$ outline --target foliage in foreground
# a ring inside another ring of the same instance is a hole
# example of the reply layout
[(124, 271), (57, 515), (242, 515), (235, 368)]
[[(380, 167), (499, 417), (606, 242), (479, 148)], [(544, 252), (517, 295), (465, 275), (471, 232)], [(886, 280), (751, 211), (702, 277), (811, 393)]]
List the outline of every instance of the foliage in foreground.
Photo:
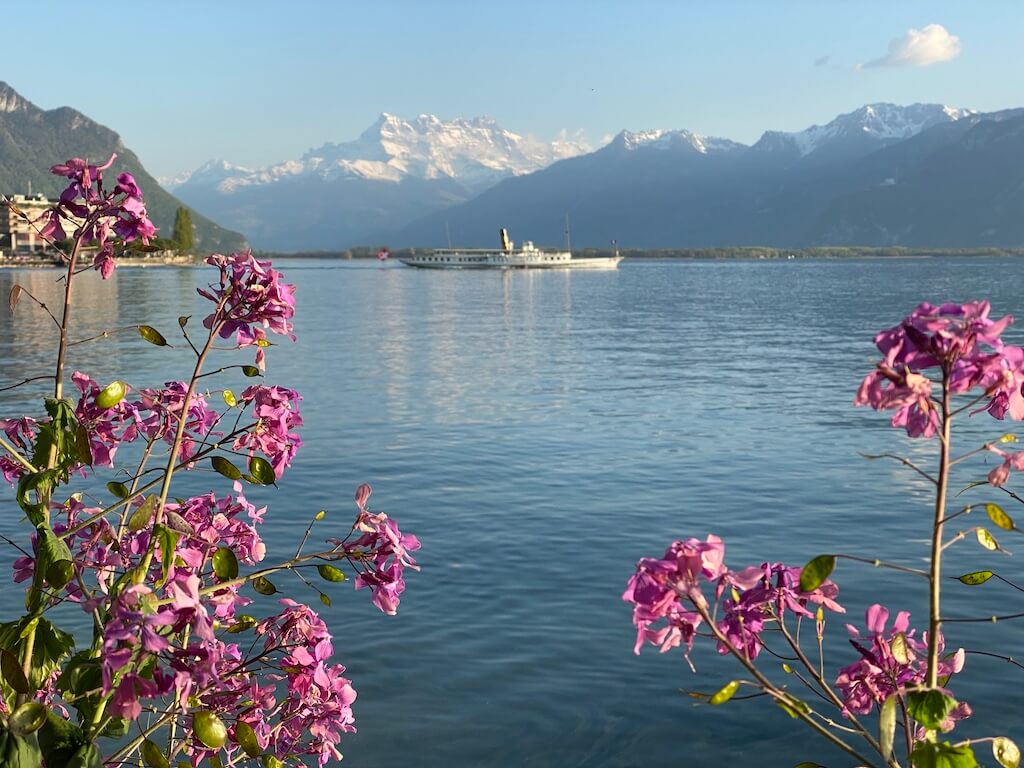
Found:
[[(1021, 751), (1007, 736), (956, 739), (954, 730), (973, 713), (970, 705), (954, 693), (969, 653), (982, 653), (1015, 663), (1011, 656), (947, 647), (942, 624), (994, 620), (944, 617), (941, 610), (943, 553), (970, 534), (988, 551), (1001, 549), (995, 537), (983, 524), (947, 536), (949, 522), (982, 509), (996, 529), (1020, 532), (1010, 515), (994, 502), (947, 511), (951, 467), (988, 452), (1002, 460), (978, 485), (1004, 489), (1012, 472), (1024, 470), (1024, 452), (1004, 448), (1017, 439), (1009, 434), (956, 456), (952, 450), (956, 418), (983, 412), (999, 420), (1024, 418), (1024, 350), (1000, 339), (1013, 318), (990, 319), (988, 301), (962, 304), (920, 305), (900, 324), (879, 333), (874, 341), (883, 358), (861, 384), (854, 403), (894, 412), (890, 423), (914, 438), (936, 438), (936, 468), (931, 471), (895, 454), (868, 458), (895, 458), (934, 487), (934, 510), (929, 531), (931, 546), (927, 571), (835, 552), (816, 556), (802, 568), (771, 562), (736, 570), (726, 567), (724, 542), (714, 535), (673, 542), (662, 558), (642, 558), (622, 597), (633, 605), (637, 653), (648, 643), (664, 652), (681, 646), (687, 659), (698, 637), (706, 639), (737, 662), (745, 674), (706, 699), (713, 705), (722, 705), (744, 687), (763, 695), (863, 766), (971, 768), (980, 764), (974, 750), (981, 744), (989, 747), (995, 760), (1006, 768), (1019, 768)], [(830, 578), (839, 559), (857, 561), (928, 581), (928, 620), (914, 628), (909, 612), (874, 604), (867, 609), (863, 625), (845, 624), (851, 650), (845, 666), (827, 674), (824, 647), (829, 615), (845, 613), (836, 583)], [(990, 569), (959, 575), (960, 584), (975, 587), (994, 579), (1008, 582)]]
[[(326, 513), (316, 513), (291, 559), (268, 566), (259, 530), (267, 511), (246, 500), (244, 485), (272, 486), (291, 465), (300, 446), (300, 394), (286, 387), (255, 383), (238, 394), (220, 389), (221, 404), (210, 400), (209, 377), (234, 369), (257, 381), (263, 374), (269, 333), (293, 338), (294, 290), (270, 264), (245, 253), (210, 256), (214, 278), (200, 293), (211, 305), (197, 330), (188, 315), (179, 317), (178, 330), (196, 358), (189, 378), (141, 388), (118, 379), (103, 385), (79, 370), (65, 375), (68, 351), (125, 330), (158, 347), (170, 346), (162, 332), (145, 324), (90, 338), (74, 338), (70, 309), (84, 246), (95, 250), (92, 266), (108, 279), (125, 248), (146, 248), (155, 231), (134, 178), (122, 172), (111, 190), (102, 181), (115, 158), (98, 167), (76, 158), (50, 169), (70, 182), (56, 206), (31, 223), (47, 241), (72, 240), (65, 261), (63, 308), (56, 315), (24, 288), (15, 284), (9, 299), (11, 311), (26, 301), (48, 316), (58, 330), (55, 373), (19, 382), (53, 381), (44, 413), (0, 420), (0, 472), (13, 489), (26, 524), (20, 541), (7, 540), (23, 554), (14, 563), (13, 580), (26, 585), (25, 614), (0, 625), (0, 766), (78, 768), (128, 764), (164, 768), (177, 759), (192, 765), (301, 765), (304, 758), (339, 759), (342, 735), (354, 731), (355, 688), (333, 656), (332, 635), (311, 606), (283, 597), (270, 610), (262, 598), (278, 594), (277, 574), (293, 574), (330, 606), (331, 597), (313, 582), (340, 583), (352, 572), (356, 589), (368, 588), (378, 609), (394, 615), (419, 542), (385, 514), (369, 511), (370, 486), (363, 484), (355, 492), (356, 518), (347, 534), (306, 551), (314, 526)], [(183, 499), (170, 494), (177, 472), (210, 469), (224, 488)], [(56, 616), (77, 608), (91, 618), (92, 634), (82, 643), (60, 628)], [(208, 360), (225, 348), (255, 350), (255, 364), (231, 364), (207, 371)], [(127, 452), (133, 465), (119, 464)]]

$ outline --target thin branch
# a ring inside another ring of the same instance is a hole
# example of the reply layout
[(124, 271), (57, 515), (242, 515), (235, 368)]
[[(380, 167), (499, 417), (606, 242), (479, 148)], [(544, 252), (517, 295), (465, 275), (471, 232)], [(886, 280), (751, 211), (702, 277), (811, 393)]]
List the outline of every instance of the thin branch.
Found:
[(938, 485), (938, 480), (906, 458), (893, 454), (888, 453), (880, 454), (869, 454), (859, 453), (864, 459), (873, 460), (884, 458), (888, 458), (893, 459), (910, 468), (933, 484)]
[(48, 314), (58, 328), (60, 328), (60, 322), (50, 310), (45, 303), (41, 301), (26, 289), (18, 283), (18, 287), (21, 293), (27, 296)]
[(848, 559), (853, 561), (865, 563), (880, 568), (885, 568), (915, 575), (922, 576), (927, 578), (930, 574), (926, 571), (883, 561), (878, 559), (868, 558), (845, 554), (837, 553), (833, 556), (839, 559)]
[(35, 381), (46, 380), (53, 380), (53, 375), (43, 375), (25, 379), (15, 384), (0, 388), (0, 392), (5, 392)]
[(1011, 656), (1007, 656), (989, 652), (973, 650), (965, 650), (966, 654), (980, 655), (999, 659), (1018, 667), (1024, 670), (1024, 665)]

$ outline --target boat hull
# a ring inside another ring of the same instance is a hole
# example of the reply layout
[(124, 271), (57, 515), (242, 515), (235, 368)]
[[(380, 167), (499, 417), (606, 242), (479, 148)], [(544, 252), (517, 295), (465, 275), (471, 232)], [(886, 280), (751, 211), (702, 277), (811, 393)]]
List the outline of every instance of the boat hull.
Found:
[(452, 252), (447, 254), (439, 253), (421, 256), (403, 257), (399, 259), (403, 264), (413, 267), (429, 269), (498, 269), (502, 270), (523, 269), (584, 269), (595, 270), (616, 269), (623, 256), (601, 257), (573, 257), (569, 254), (550, 254), (544, 253), (523, 255), (498, 253), (477, 254), (464, 252)]

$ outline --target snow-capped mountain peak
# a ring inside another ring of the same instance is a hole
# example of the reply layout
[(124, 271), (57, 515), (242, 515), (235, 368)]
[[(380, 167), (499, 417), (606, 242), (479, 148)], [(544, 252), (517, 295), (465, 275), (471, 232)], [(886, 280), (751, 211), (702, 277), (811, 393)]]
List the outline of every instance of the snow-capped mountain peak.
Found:
[(791, 145), (795, 147), (801, 157), (808, 155), (825, 145), (835, 141), (860, 136), (886, 143), (907, 139), (937, 124), (954, 121), (976, 114), (975, 110), (963, 109), (937, 104), (915, 104), (904, 106), (887, 103), (877, 103), (866, 105), (854, 111), (840, 115), (824, 126), (815, 125), (798, 132), (767, 131), (758, 143), (763, 147)]
[(425, 113), (409, 120), (387, 113), (382, 114), (354, 141), (326, 144), (308, 151), (300, 158), (256, 170), (238, 168), (220, 175), (200, 169), (178, 184), (200, 184), (226, 193), (245, 186), (271, 183), (284, 178), (310, 175), (327, 181), (350, 177), (386, 182), (399, 182), (408, 177), (431, 180), (450, 178), (472, 190), (481, 190), (508, 176), (530, 173), (561, 159), (590, 151), (585, 142), (564, 135), (552, 142), (545, 142), (505, 130), (491, 117), (445, 120)]
[(612, 144), (628, 151), (634, 151), (641, 148), (647, 148), (659, 150), (668, 150), (676, 147), (687, 146), (702, 154), (730, 151), (745, 146), (727, 139), (700, 135), (684, 129), (680, 130), (652, 129), (633, 132), (624, 130), (613, 139)]

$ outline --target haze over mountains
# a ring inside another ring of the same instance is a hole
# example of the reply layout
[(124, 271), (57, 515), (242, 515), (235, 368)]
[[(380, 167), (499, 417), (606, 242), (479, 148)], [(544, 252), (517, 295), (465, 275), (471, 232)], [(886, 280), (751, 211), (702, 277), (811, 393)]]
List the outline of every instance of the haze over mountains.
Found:
[[(124, 145), (117, 133), (69, 107), (44, 111), (24, 98), (5, 82), (0, 81), (0, 194), (42, 193), (55, 199), (66, 186), (66, 180), (49, 174), (49, 167), (73, 157), (81, 157), (104, 163), (115, 151), (118, 156), (112, 171), (133, 173), (143, 191), (148, 213), (159, 229), (159, 236), (171, 237), (176, 209), (184, 204), (168, 193), (145, 170), (138, 157)], [(235, 250), (245, 246), (245, 239), (241, 234), (224, 229), (200, 214), (192, 213), (196, 246), (205, 250)]]

